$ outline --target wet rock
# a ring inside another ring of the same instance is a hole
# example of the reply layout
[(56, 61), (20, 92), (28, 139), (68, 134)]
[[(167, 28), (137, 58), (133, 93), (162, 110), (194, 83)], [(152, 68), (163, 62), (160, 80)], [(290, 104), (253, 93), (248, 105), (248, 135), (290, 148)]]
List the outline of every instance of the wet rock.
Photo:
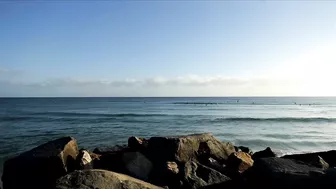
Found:
[(287, 188), (291, 189), (304, 188), (320, 188), (322, 182), (321, 182), (324, 177), (324, 173), (322, 169), (311, 166), (303, 163), (303, 162), (287, 159), (272, 157), (274, 158), (266, 158), (256, 159), (253, 167), (248, 170), (246, 175), (252, 188), (261, 188), (278, 189)]
[[(281, 158), (292, 159), (297, 160), (305, 162), (315, 162), (320, 158), (317, 158), (318, 156), (322, 158), (324, 161), (328, 163), (330, 167), (335, 167), (336, 165), (336, 150), (330, 150), (332, 151), (320, 152), (312, 153), (302, 154), (286, 155)], [(314, 164), (320, 167), (325, 167), (325, 164), (324, 166), (317, 162), (317, 163)]]
[(174, 161), (178, 163), (185, 163), (192, 159), (196, 159), (202, 157), (211, 157), (219, 161), (227, 160), (228, 156), (235, 151), (234, 146), (230, 143), (223, 143), (210, 134), (196, 134), (192, 135), (173, 137), (153, 137), (149, 139), (149, 149), (150, 157), (153, 161), (158, 162)]
[(234, 152), (236, 153), (232, 153), (229, 157), (227, 164), (230, 169), (236, 170), (240, 173), (242, 173), (248, 169), (253, 166), (253, 162), (254, 162), (249, 154), (244, 152)]
[(183, 179), (184, 188), (190, 188), (194, 189), (215, 184), (226, 182), (231, 180), (230, 178), (226, 176), (215, 170), (200, 164), (193, 161), (188, 161), (184, 166), (183, 172), (184, 180)]
[(145, 156), (139, 152), (128, 152), (123, 154), (122, 160), (128, 173), (132, 176), (143, 180), (148, 180), (148, 177), (150, 173), (152, 170), (153, 166), (151, 162)]
[(128, 147), (130, 147), (132, 149), (141, 151), (147, 148), (148, 144), (148, 141), (146, 139), (133, 136), (129, 138), (128, 141)]
[(252, 156), (252, 158), (253, 160), (261, 158), (274, 157), (276, 157), (276, 155), (272, 150), (270, 147), (265, 148), (267, 149), (261, 151), (255, 152)]
[(145, 182), (129, 176), (105, 170), (92, 169), (90, 170), (79, 170), (69, 174), (63, 177), (58, 180), (56, 185), (56, 189), (86, 189), (90, 188), (105, 189), (161, 189), (163, 188)]
[(22, 154), (6, 161), (4, 165), (3, 180), (3, 187), (6, 189), (11, 189), (34, 188), (40, 189), (50, 188), (54, 186), (56, 179), (74, 170), (76, 157), (78, 154), (78, 147), (75, 139), (71, 137), (64, 137), (59, 139), (48, 142)]

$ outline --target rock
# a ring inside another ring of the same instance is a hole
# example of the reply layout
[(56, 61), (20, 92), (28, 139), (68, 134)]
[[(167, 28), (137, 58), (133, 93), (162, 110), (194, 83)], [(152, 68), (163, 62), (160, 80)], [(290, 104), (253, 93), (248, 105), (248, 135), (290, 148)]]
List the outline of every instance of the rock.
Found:
[(183, 183), (182, 182), (179, 173), (180, 173), (179, 166), (175, 163), (177, 162), (166, 162), (162, 164), (157, 164), (154, 168), (153, 166), (153, 171), (151, 172), (149, 182), (159, 186), (167, 186), (167, 187), (172, 189), (176, 189), (181, 187)]
[(56, 184), (56, 189), (90, 189), (88, 188), (97, 189), (162, 189), (162, 188), (126, 175), (108, 171), (95, 169), (89, 170), (79, 170), (69, 174), (59, 179)]
[[(320, 152), (312, 153), (302, 154), (286, 155), (281, 158), (292, 159), (297, 160), (305, 162), (316, 162), (318, 156), (319, 156), (325, 161), (329, 164), (330, 167), (336, 167), (336, 150), (330, 150), (332, 151)], [(318, 165), (320, 164), (318, 162), (317, 164), (320, 168), (322, 165)], [(315, 164), (316, 166), (316, 163)]]
[(78, 169), (92, 169), (93, 167), (93, 160), (90, 155), (88, 151), (84, 150), (80, 150), (78, 155), (76, 161), (78, 165)]
[(168, 188), (175, 189), (179, 188), (183, 185), (182, 180), (179, 173), (180, 173), (179, 166), (175, 163), (177, 162), (165, 162), (165, 163), (161, 165), (161, 164), (155, 166), (150, 176), (150, 183), (152, 183), (159, 186), (167, 186)]
[(261, 151), (255, 152), (252, 156), (252, 158), (253, 160), (261, 158), (274, 157), (276, 157), (276, 154), (272, 151), (270, 147), (265, 148), (267, 149)]
[(224, 168), (226, 167), (225, 165), (220, 163), (216, 160), (210, 157), (211, 158), (209, 158), (205, 161), (201, 162), (203, 163), (207, 166), (220, 172), (223, 173), (227, 170)]
[(93, 153), (101, 155), (110, 154), (114, 154), (120, 152), (127, 152), (132, 151), (128, 146), (124, 145), (114, 145), (116, 146), (108, 147), (103, 147), (95, 148), (93, 151)]
[(78, 147), (75, 139), (71, 137), (64, 137), (59, 139), (48, 142), (22, 154), (6, 161), (4, 165), (3, 180), (3, 187), (6, 189), (13, 189), (32, 188), (39, 189), (52, 188), (57, 178), (58, 178), (75, 169), (75, 160), (78, 153)]
[(193, 135), (182, 136), (174, 137), (153, 137), (149, 139), (149, 146), (148, 146), (151, 160), (156, 162), (158, 161), (163, 162), (170, 161), (174, 161), (178, 163), (185, 163), (192, 159), (196, 159), (202, 157), (211, 157), (219, 161), (227, 160), (228, 156), (235, 151), (234, 146), (230, 143), (223, 143), (210, 134), (195, 134)]
[(140, 150), (140, 151), (146, 148), (147, 148), (148, 144), (148, 141), (143, 138), (140, 138), (138, 137), (133, 136), (129, 138), (128, 141), (128, 147), (130, 147), (132, 149), (136, 150)]
[(93, 161), (95, 160), (99, 160), (102, 155), (97, 154), (92, 152), (88, 152)]
[(143, 180), (148, 180), (148, 177), (150, 173), (152, 170), (153, 166), (151, 162), (145, 156), (139, 152), (128, 152), (123, 154), (122, 161), (124, 162), (126, 169), (130, 175)]
[(201, 189), (245, 189), (249, 188), (244, 181), (231, 180), (226, 182), (214, 184), (198, 188)]
[(235, 152), (230, 155), (227, 163), (228, 167), (238, 171), (240, 173), (242, 173), (248, 169), (253, 166), (253, 162), (254, 162), (249, 154), (244, 152)]
[[(253, 151), (248, 148), (249, 147), (239, 146), (238, 149), (239, 149), (243, 152), (250, 154), (248, 155), (253, 155)], [(236, 149), (236, 151), (237, 151), (237, 150)]]
[(231, 180), (230, 178), (226, 176), (215, 170), (200, 164), (193, 161), (190, 161), (185, 164), (183, 171), (184, 181), (183, 180), (184, 186), (185, 188), (189, 188), (194, 189), (199, 188), (205, 186), (221, 183)]
[(93, 159), (94, 168), (97, 169), (102, 169), (116, 172), (121, 173), (127, 173), (127, 171), (123, 162), (122, 157), (123, 159), (123, 154), (128, 152), (132, 152), (133, 150), (126, 146), (123, 146), (118, 145), (111, 147), (95, 148), (92, 154), (95, 154), (92, 156), (94, 160)]
[(253, 188), (265, 188), (274, 189), (287, 188), (291, 189), (304, 188), (321, 188), (322, 180), (324, 176), (324, 173), (322, 169), (311, 166), (298, 161), (293, 160), (273, 157), (274, 158), (266, 158), (256, 159), (252, 168), (247, 171), (245, 176), (248, 178), (249, 182)]
[(174, 174), (178, 174), (179, 173), (179, 169), (177, 164), (174, 162), (167, 162), (167, 170), (172, 173)]

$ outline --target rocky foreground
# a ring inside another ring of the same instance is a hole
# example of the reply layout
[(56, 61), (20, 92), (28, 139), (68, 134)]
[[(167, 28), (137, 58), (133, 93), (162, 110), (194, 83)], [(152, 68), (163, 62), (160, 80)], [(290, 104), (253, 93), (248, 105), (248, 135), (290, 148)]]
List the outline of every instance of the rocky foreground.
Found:
[(243, 188), (333, 188), (336, 180), (336, 151), (321, 152), (307, 154), (289, 155), (282, 157), (277, 157), (270, 148), (254, 153), (248, 147), (237, 147), (229, 143), (219, 141), (210, 134), (196, 134), (187, 136), (169, 137), (154, 137), (147, 139), (135, 137), (130, 137), (127, 146), (116, 146), (108, 148), (97, 148), (92, 152), (85, 150), (79, 150), (75, 139), (71, 137), (60, 138), (37, 147), (5, 162), (2, 180), (4, 189), (20, 189), (25, 188), (46, 189), (50, 188), (63, 189), (156, 189), (164, 188), (175, 189), (220, 189)]

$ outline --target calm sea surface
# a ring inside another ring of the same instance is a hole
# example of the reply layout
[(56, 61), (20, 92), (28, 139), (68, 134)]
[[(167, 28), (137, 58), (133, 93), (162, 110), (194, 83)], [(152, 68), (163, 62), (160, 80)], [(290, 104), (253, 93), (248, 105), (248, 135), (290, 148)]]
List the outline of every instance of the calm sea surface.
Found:
[(259, 150), (269, 146), (281, 153), (292, 153), (336, 149), (336, 98), (266, 97), (221, 97), (217, 98), (0, 98), (0, 171), (3, 161), (7, 158), (53, 139), (64, 136), (74, 136), (78, 141), (80, 147), (92, 149), (98, 146), (107, 146), (117, 144), (126, 143), (129, 136), (138, 136), (145, 137), (210, 132), (223, 141), (230, 141), (237, 145), (245, 145), (250, 147), (254, 150)]

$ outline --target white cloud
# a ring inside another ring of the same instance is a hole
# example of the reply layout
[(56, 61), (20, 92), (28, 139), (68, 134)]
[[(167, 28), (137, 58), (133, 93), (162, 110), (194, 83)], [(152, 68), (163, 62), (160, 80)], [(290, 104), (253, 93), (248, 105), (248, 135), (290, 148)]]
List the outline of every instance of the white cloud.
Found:
[(0, 96), (252, 96), (256, 95), (261, 96), (275, 95), (279, 96), (284, 95), (303, 95), (298, 93), (300, 86), (300, 82), (284, 79), (265, 77), (254, 77), (246, 78), (240, 77), (212, 76), (188, 75), (187, 76), (169, 77), (157, 77), (134, 79), (110, 80), (88, 80), (69, 78), (50, 79), (38, 82), (28, 82), (24, 80), (20, 81), (14, 80), (0, 80), (0, 87), (5, 90), (0, 91)]

